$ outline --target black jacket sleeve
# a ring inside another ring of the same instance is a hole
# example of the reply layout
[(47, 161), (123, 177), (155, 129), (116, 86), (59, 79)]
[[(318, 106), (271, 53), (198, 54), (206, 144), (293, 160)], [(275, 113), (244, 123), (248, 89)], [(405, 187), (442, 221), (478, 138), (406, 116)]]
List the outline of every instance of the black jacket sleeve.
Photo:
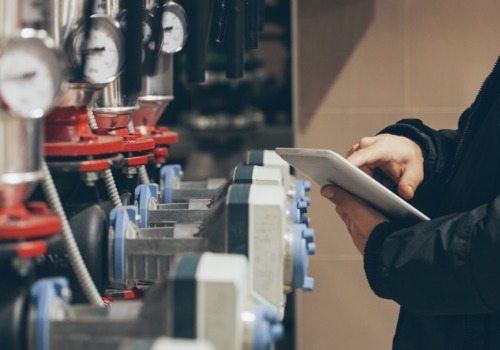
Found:
[(424, 222), (408, 228), (398, 228), (386, 223), (376, 227), (366, 245), (364, 261), (366, 275), (370, 285), (378, 296), (394, 300), (407, 309), (415, 312), (439, 315), (500, 312), (500, 195), (492, 201), (467, 212), (454, 214)]
[[(374, 292), (381, 297), (394, 300), (407, 309), (415, 312), (439, 315), (460, 314), (470, 314), (500, 311), (500, 195), (490, 202), (481, 205), (467, 212), (457, 213), (437, 218), (406, 228), (399, 227), (394, 223), (387, 223), (377, 226), (366, 244), (364, 261), (366, 274), (370, 285)], [(420, 197), (420, 208), (430, 208), (432, 201), (452, 171), (456, 151), (469, 114), (468, 109), (461, 117), (458, 130), (433, 130), (417, 120), (403, 120), (383, 130), (382, 133), (391, 133), (411, 138), (421, 146), (425, 153), (424, 181), (417, 191), (414, 197)]]
[(386, 133), (407, 137), (419, 144), (424, 154), (424, 181), (417, 189), (411, 204), (422, 210), (432, 218), (436, 203), (432, 200), (445, 188), (445, 181), (453, 170), (453, 166), (457, 149), (463, 131), (466, 127), (473, 106), (470, 108), (465, 110), (459, 120), (459, 126), (457, 130), (435, 130), (427, 126), (418, 119), (404, 119), (383, 129), (379, 134)]

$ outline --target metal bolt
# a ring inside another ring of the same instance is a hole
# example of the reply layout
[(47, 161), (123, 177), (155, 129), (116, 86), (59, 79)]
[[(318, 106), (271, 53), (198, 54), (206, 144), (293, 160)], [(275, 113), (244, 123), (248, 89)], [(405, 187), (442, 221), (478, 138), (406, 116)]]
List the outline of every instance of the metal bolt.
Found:
[(21, 258), (19, 258), (15, 257), (17, 258), (13, 258), (11, 263), (12, 263), (13, 268), (17, 271), (20, 276), (24, 277), (28, 275), (31, 269), (32, 265), (31, 259)]
[(86, 186), (91, 187), (95, 186), (95, 182), (97, 182), (99, 178), (99, 173), (97, 172), (83, 172), (82, 174), (81, 172), (81, 177), (84, 182)]

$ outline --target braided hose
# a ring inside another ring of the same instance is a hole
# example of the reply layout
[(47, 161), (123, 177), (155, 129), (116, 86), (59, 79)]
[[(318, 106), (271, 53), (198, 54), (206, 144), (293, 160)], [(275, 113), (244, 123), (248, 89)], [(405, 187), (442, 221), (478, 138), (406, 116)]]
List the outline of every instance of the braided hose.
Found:
[(62, 231), (63, 243), (70, 260), (70, 263), (76, 275), (78, 281), (90, 303), (96, 306), (105, 306), (103, 301), (87, 269), (75, 240), (74, 236), (61, 203), (60, 199), (49, 170), (45, 161), (42, 161), (42, 167), (43, 177), (42, 184), (43, 190), (50, 206), (60, 217), (62, 225)]
[[(121, 201), (113, 175), (111, 170), (109, 168), (103, 172), (104, 177), (105, 185), (108, 195), (114, 207), (119, 207), (123, 205)], [(97, 130), (98, 128), (96, 121), (91, 109), (89, 107), (88, 111), (89, 119), (89, 125), (92, 130)]]
[[(145, 165), (143, 165), (138, 168), (138, 170), (139, 180), (141, 184), (150, 184), (150, 181)], [(133, 121), (132, 120), (128, 123), (127, 128), (127, 129), (131, 134), (135, 132)]]

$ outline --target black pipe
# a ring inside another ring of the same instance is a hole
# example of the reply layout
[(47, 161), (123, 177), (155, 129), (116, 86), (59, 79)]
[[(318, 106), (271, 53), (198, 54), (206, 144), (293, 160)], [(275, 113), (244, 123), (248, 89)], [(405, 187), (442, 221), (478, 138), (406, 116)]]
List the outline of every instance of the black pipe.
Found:
[(244, 51), (245, 29), (245, 0), (226, 0), (227, 26), (225, 38), (226, 56), (227, 58), (226, 73), (227, 78), (239, 78), (243, 77), (244, 67)]
[(258, 0), (245, 0), (245, 49), (258, 49), (258, 33), (259, 29), (258, 14)]
[(122, 90), (124, 94), (136, 94), (141, 91), (142, 83), (142, 72), (141, 68), (142, 54), (142, 19), (143, 9), (140, 1), (134, 0), (125, 0), (124, 5), (124, 9), (127, 14), (127, 24), (125, 30), (125, 69), (122, 75)]
[(265, 0), (255, 0), (257, 1), (257, 5), (258, 19), (257, 18), (258, 24), (258, 30), (259, 32), (263, 32), (264, 31), (265, 13)]
[(213, 13), (214, 0), (185, 0), (185, 7), (190, 29), (189, 37), (186, 44), (187, 66), (188, 81), (191, 83), (200, 83), (205, 81), (206, 60), (209, 36), (211, 29), (211, 25)]

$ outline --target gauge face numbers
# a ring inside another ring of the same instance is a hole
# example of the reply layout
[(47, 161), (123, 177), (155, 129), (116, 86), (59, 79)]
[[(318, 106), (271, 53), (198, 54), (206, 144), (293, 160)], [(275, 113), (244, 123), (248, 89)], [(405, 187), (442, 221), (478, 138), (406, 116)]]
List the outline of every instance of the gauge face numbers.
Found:
[(84, 79), (90, 83), (99, 84), (109, 83), (118, 77), (123, 68), (124, 62), (123, 58), (124, 52), (124, 37), (117, 22), (108, 17), (104, 16), (94, 15), (91, 19), (91, 26), (89, 36), (86, 45), (84, 38), (85, 34), (82, 26), (78, 29), (74, 45), (74, 60), (79, 68), (81, 64), (83, 55), (85, 55)]
[(46, 46), (43, 40), (38, 38), (15, 38), (8, 43), (0, 55), (0, 96), (3, 106), (17, 115), (26, 118), (40, 118), (52, 107), (60, 92), (64, 76), (60, 59), (56, 51)]
[(165, 6), (162, 19), (163, 33), (163, 42), (162, 51), (165, 53), (174, 53), (179, 51), (184, 47), (187, 37), (187, 18), (185, 12), (181, 6), (172, 2), (168, 2)]

